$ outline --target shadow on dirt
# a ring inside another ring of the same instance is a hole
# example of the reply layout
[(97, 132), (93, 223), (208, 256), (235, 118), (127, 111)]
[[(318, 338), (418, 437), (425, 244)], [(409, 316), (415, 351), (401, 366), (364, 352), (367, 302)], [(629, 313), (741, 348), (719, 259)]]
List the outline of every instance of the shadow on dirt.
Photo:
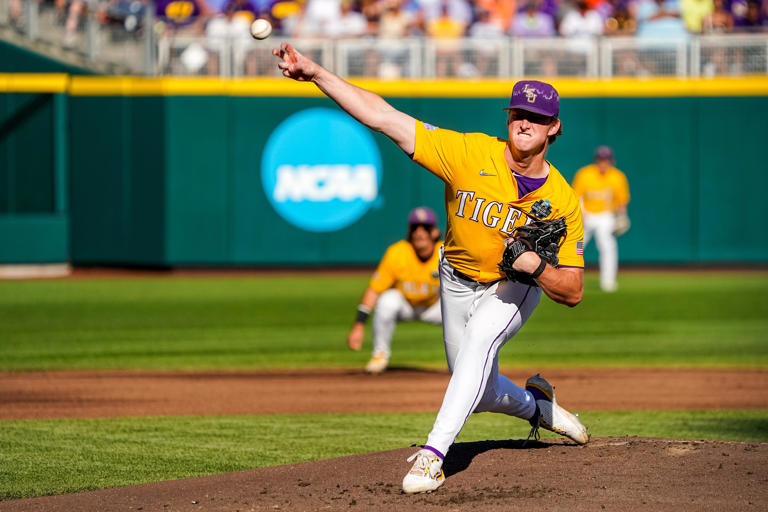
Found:
[(442, 467), (447, 477), (458, 473), (466, 469), (471, 463), (476, 456), (490, 450), (531, 450), (551, 447), (552, 444), (534, 440), (521, 440), (492, 440), (458, 443), (454, 444), (446, 457)]

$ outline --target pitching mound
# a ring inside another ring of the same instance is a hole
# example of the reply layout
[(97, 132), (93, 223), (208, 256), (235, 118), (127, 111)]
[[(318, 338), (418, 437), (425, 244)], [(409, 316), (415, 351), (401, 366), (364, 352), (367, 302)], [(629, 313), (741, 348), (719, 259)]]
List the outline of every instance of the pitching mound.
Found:
[(609, 510), (613, 511), (658, 510), (682, 511), (765, 510), (768, 505), (768, 444), (631, 438), (597, 438), (586, 446), (577, 446), (560, 439), (525, 443), (519, 440), (459, 443), (451, 450), (444, 467), (448, 477), (445, 485), (433, 494), (403, 495), (399, 483), (410, 465), (404, 460), (416, 449), (410, 448), (299, 464), (68, 495), (3, 502), (2, 511), (164, 511), (367, 510), (386, 511), (419, 510), (470, 510), (477, 507), (485, 511), (528, 510)]

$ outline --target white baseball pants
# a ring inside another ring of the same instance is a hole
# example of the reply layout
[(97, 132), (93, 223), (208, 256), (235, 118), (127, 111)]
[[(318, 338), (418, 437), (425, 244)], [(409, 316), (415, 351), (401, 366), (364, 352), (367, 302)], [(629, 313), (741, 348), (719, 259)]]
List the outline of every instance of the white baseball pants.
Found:
[(531, 393), (516, 385), (498, 372), (498, 351), (522, 326), (532, 314), (541, 297), (540, 288), (504, 280), (489, 284), (481, 284), (456, 276), (452, 267), (445, 258), (441, 258), (440, 272), (444, 343), (449, 370), (452, 374), (443, 402), (426, 444), (445, 455), (472, 412), (497, 412), (529, 420), (535, 412), (536, 404)]
[(391, 343), (395, 327), (397, 322), (416, 320), (437, 325), (441, 324), (441, 313), (440, 300), (428, 307), (414, 307), (408, 302), (400, 291), (396, 289), (389, 289), (380, 294), (375, 307), (373, 318), (373, 354), (380, 352), (385, 352), (388, 359), (391, 354)]
[(618, 253), (617, 241), (613, 234), (615, 227), (615, 215), (610, 212), (605, 212), (597, 214), (584, 212), (583, 220), (584, 226), (584, 245), (586, 246), (590, 239), (594, 235), (599, 253), (600, 285), (602, 290), (607, 291), (614, 291), (617, 287)]

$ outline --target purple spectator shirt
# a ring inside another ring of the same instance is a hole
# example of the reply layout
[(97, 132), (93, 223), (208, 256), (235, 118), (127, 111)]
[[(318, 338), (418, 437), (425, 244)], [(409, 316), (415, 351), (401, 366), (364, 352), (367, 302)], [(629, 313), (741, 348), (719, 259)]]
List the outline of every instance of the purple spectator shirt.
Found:
[[(558, 2), (557, 0), (538, 0), (537, 4), (538, 6), (537, 10), (546, 14), (550, 16), (553, 20), (557, 17), (559, 9)], [(527, 9), (526, 2), (520, 2), (521, 7), (517, 9), (517, 13), (520, 14), (524, 13)]]
[(725, 0), (724, 5), (725, 7), (732, 15), (735, 27), (747, 26), (748, 22), (747, 18), (748, 4), (747, 0)]
[(194, 22), (201, 13), (198, 3), (194, 0), (157, 0), (156, 5), (156, 15), (160, 18), (169, 23), (176, 26), (183, 26)]
[(254, 18), (258, 17), (259, 12), (255, 5), (249, 0), (228, 0), (222, 8), (222, 12), (226, 13), (231, 12), (248, 12), (252, 14)]
[(554, 19), (546, 13), (542, 12), (536, 12), (531, 15), (526, 11), (516, 15), (509, 33), (514, 36), (527, 38), (544, 37), (551, 37), (555, 36), (555, 30)]

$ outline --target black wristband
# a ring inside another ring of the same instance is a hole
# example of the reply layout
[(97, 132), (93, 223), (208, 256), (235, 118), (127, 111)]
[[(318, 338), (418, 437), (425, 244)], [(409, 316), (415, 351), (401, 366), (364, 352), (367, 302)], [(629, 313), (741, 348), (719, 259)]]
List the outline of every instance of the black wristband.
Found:
[(542, 258), (540, 264), (535, 271), (530, 274), (530, 278), (534, 279), (538, 278), (543, 272), (546, 266), (547, 262)]
[(357, 323), (365, 323), (371, 312), (370, 308), (362, 304), (357, 306), (357, 311), (355, 321)]

